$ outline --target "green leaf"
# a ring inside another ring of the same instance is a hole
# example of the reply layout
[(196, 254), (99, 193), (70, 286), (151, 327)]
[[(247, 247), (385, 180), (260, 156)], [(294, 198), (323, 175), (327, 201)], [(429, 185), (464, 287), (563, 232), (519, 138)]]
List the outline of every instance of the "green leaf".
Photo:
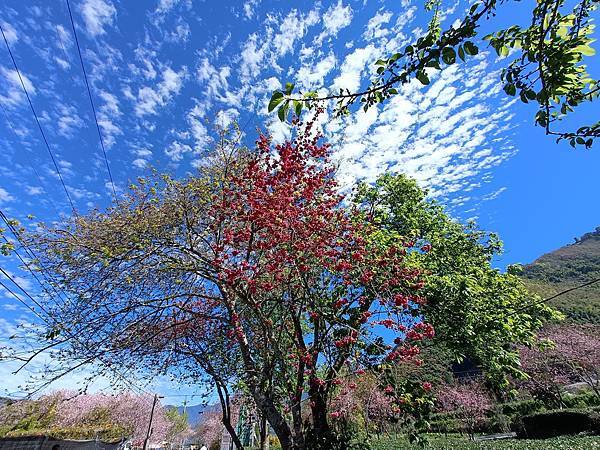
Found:
[(525, 93), (527, 98), (530, 100), (535, 100), (536, 98), (536, 92), (532, 89), (528, 89)]
[(458, 50), (458, 55), (462, 61), (465, 61), (465, 51), (463, 47), (461, 45)]
[(466, 41), (464, 44), (464, 48), (467, 55), (473, 56), (478, 54), (478, 47), (470, 41)]
[(284, 104), (278, 108), (278, 116), (280, 120), (280, 121), (285, 122), (286, 120), (289, 107), (289, 100), (286, 100)]
[(284, 94), (280, 91), (275, 91), (272, 95), (272, 96), (269, 102), (268, 108), (268, 112), (272, 112), (284, 99)]
[(389, 58), (388, 63), (391, 64), (398, 60), (402, 55), (399, 53), (395, 53)]
[(296, 100), (293, 101), (294, 107), (295, 116), (300, 117), (303, 106), (303, 102)]
[(289, 82), (287, 83), (286, 84), (285, 93), (288, 95), (290, 95), (292, 92), (294, 88), (294, 84)]
[(525, 90), (521, 90), (519, 94), (520, 96), (521, 101), (524, 103), (528, 103), (528, 99), (526, 95)]
[(575, 48), (574, 51), (580, 53), (585, 56), (594, 56), (595, 54), (595, 49), (588, 45), (582, 45)]
[(516, 86), (512, 83), (507, 83), (504, 87), (504, 89), (505, 93), (512, 96), (516, 95)]
[(416, 79), (422, 83), (420, 84), (426, 85), (430, 84), (430, 81), (427, 75), (424, 71), (420, 71), (416, 73)]
[(454, 49), (450, 47), (445, 47), (442, 51), (442, 60), (443, 60), (445, 64), (450, 65), (455, 63), (456, 59), (456, 53)]

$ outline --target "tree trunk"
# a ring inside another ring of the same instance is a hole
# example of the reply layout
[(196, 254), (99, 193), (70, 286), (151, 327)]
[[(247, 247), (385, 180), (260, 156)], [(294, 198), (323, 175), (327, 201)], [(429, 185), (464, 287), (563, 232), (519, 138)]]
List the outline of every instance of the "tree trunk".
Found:
[(319, 449), (327, 449), (331, 448), (333, 435), (328, 421), (327, 412), (327, 402), (321, 389), (317, 387), (311, 387), (309, 393), (312, 403), (311, 408), (313, 424), (313, 444)]
[(237, 450), (243, 450), (243, 446), (234, 428), (231, 423), (231, 417), (230, 400), (228, 392), (226, 387), (222, 386), (218, 381), (216, 384), (217, 388), (217, 392), (219, 397), (222, 409), (222, 422), (224, 426), (230, 435), (235, 446)]
[(267, 421), (265, 417), (261, 415), (260, 420), (259, 430), (260, 434), (260, 449), (263, 450), (269, 450), (269, 442), (268, 438), (269, 434), (268, 431), (268, 425)]

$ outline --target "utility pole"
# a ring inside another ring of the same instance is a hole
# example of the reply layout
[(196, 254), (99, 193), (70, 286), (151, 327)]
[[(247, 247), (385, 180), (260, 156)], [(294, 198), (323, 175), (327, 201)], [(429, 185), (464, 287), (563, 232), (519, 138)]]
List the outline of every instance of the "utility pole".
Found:
[[(183, 415), (187, 422), (187, 396), (184, 397), (183, 406)], [(182, 437), (181, 442), (181, 450), (183, 450), (184, 446), (184, 437)]]
[(147, 450), (148, 443), (152, 428), (152, 424), (155, 407), (158, 400), (158, 396), (156, 393), (154, 396), (148, 427), (146, 437), (144, 441), (143, 450)]

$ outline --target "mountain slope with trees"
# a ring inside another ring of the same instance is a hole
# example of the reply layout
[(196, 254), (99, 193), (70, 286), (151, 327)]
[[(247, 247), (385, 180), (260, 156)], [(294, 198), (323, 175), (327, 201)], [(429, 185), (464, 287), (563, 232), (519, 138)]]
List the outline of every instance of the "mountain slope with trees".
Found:
[[(550, 297), (562, 291), (600, 278), (600, 226), (593, 231), (575, 239), (575, 242), (543, 255), (530, 264), (525, 265), (522, 276), (527, 286), (533, 291), (545, 298)], [(548, 302), (566, 315), (568, 320), (580, 323), (591, 323), (600, 324), (600, 282), (567, 293)]]

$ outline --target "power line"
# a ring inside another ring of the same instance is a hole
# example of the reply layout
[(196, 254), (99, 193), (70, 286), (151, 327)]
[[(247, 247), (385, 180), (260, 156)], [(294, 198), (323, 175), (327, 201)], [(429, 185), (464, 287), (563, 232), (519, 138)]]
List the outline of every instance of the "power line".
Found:
[[(0, 267), (0, 272), (6, 277), (37, 306), (50, 319), (45, 319), (11, 290), (2, 283), (2, 286), (29, 309), (48, 326), (54, 326), (59, 325), (47, 309), (42, 305), (18, 283), (13, 277)], [(104, 362), (100, 356), (94, 357), (133, 390), (139, 393), (150, 394), (143, 389), (137, 386), (129, 380), (116, 369), (110, 365)], [(23, 247), (30, 257), (37, 259), (32, 250), (22, 241), (18, 233), (2, 211), (0, 209), (0, 218), (2, 218), (18, 241)], [(30, 266), (21, 256), (16, 249), (14, 252), (25, 267), (31, 274), (58, 307), (58, 303), (46, 288)], [(82, 342), (72, 333), (66, 327), (61, 327), (65, 332), (69, 338), (81, 345), (88, 353), (91, 349), (83, 342)], [(60, 293), (53, 283), (49, 282), (42, 270), (42, 274), (48, 284), (52, 286), (57, 296), (60, 297)], [(53, 321), (50, 324), (49, 320)]]
[[(10, 129), (17, 142), (19, 138), (14, 128), (2, 103), (0, 103), (0, 109), (2, 109), (3, 114), (9, 129)], [(40, 184), (40, 186), (45, 187), (45, 183), (42, 180), (42, 178), (36, 168), (34, 163), (27, 159), (27, 163), (34, 173)], [(56, 205), (50, 196), (48, 196), (48, 200), (57, 214), (59, 214), (58, 209)]]
[(98, 122), (97, 115), (85, 67), (78, 38), (76, 31), (69, 0), (66, 0), (71, 24), (74, 37), (85, 82), (91, 107), (92, 109), (100, 144), (103, 154), (113, 193), (114, 200), (118, 203), (115, 186), (110, 168), (104, 143), (100, 127)]
[[(24, 288), (9, 274), (5, 270), (0, 267), (0, 272), (12, 282), (20, 291), (43, 311), (50, 319), (47, 319), (43, 317), (24, 301), (1, 281), (0, 280), (0, 285), (6, 289), (10, 293), (18, 300), (26, 306), (39, 318), (48, 326), (59, 325), (52, 317), (46, 309)], [(150, 394), (137, 386), (120, 373), (117, 369), (104, 362), (100, 356), (95, 356), (94, 358), (101, 362), (101, 363), (120, 379), (139, 393)], [(61, 327), (65, 332), (69, 338), (81, 345), (87, 351), (91, 351), (86, 344), (78, 340), (76, 336), (69, 331), (66, 327)], [(50, 323), (51, 320), (54, 323)]]
[(17, 73), (22, 88), (25, 94), (44, 142), (54, 166), (55, 170), (62, 185), (71, 207), (74, 214), (76, 214), (76, 210), (73, 203), (55, 158), (50, 147), (30, 97), (15, 59), (11, 50), (3, 28), (0, 24), (0, 29), (7, 49), (11, 58), (14, 67)]
[(536, 301), (521, 307), (511, 312), (508, 316), (511, 316), (517, 313), (530, 308), (549, 301), (554, 299), (567, 293), (583, 288), (594, 284), (600, 282), (600, 278), (598, 278), (593, 280), (589, 281), (577, 286), (561, 291), (553, 296)]
[[(2, 287), (14, 297), (28, 309), (36, 316), (41, 320), (46, 323), (47, 323), (43, 317), (32, 307), (19, 296), (16, 293), (0, 280), (0, 286)], [(13, 278), (5, 270), (0, 267), (0, 272), (8, 279), (14, 283)], [(20, 288), (19, 284), (16, 286)]]

